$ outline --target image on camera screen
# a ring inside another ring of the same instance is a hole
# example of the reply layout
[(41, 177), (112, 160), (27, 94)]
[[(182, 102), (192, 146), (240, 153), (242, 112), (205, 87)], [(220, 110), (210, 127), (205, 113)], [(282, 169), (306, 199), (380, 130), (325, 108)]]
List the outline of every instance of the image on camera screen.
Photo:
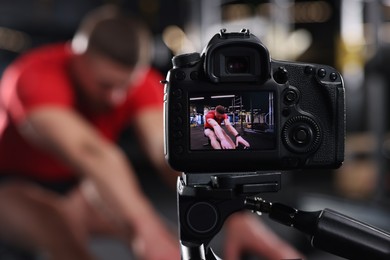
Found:
[[(190, 143), (190, 150), (219, 150), (217, 149), (242, 150), (246, 149), (255, 150), (270, 150), (275, 148), (274, 113), (274, 106), (273, 101), (274, 93), (267, 91), (249, 91), (251, 92), (231, 93), (194, 93), (189, 95), (189, 113)], [(235, 143), (238, 142), (238, 147)]]

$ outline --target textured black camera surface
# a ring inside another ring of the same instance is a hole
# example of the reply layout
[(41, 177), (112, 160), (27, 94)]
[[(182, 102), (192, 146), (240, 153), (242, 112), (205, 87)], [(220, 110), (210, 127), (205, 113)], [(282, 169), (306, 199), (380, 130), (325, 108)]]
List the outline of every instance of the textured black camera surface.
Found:
[[(169, 71), (165, 85), (164, 109), (165, 121), (165, 154), (170, 165), (176, 170), (195, 173), (218, 172), (239, 172), (261, 170), (282, 170), (306, 168), (338, 168), (344, 160), (345, 120), (344, 86), (341, 75), (333, 68), (327, 65), (311, 64), (272, 60), (266, 47), (253, 35), (244, 30), (242, 32), (230, 33), (223, 31), (212, 38), (202, 54), (192, 53), (173, 57), (173, 68)], [(274, 145), (273, 149), (221, 150), (195, 150), (191, 148), (189, 98), (197, 93), (208, 95), (208, 93), (256, 93), (258, 92), (273, 93), (273, 139)], [(243, 62), (236, 69), (223, 69), (231, 61)], [(241, 66), (251, 66), (249, 69)]]

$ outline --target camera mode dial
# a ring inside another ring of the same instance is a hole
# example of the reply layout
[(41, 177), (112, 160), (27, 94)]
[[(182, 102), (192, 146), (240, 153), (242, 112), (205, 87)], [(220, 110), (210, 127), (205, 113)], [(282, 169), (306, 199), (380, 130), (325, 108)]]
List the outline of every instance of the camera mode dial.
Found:
[(322, 134), (319, 125), (311, 118), (307, 116), (297, 116), (288, 120), (284, 126), (282, 132), (282, 138), (285, 144), (290, 151), (297, 153), (309, 153), (315, 151), (319, 146), (321, 142), (321, 138)]
[(173, 57), (172, 62), (173, 66), (176, 68), (181, 68), (190, 67), (200, 61), (200, 54), (196, 52), (193, 52), (195, 53), (184, 54)]

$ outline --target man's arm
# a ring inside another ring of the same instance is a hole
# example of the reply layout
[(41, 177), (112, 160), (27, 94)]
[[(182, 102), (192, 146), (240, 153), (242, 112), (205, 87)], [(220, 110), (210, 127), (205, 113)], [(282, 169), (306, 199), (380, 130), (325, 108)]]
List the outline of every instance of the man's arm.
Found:
[(242, 138), (238, 132), (231, 124), (228, 118), (227, 117), (224, 121), (225, 125), (230, 133), (236, 138), (235, 142), (236, 148), (239, 144), (240, 143), (246, 147), (250, 147), (250, 145), (247, 141)]
[(224, 141), (226, 139), (224, 134), (223, 132), (224, 130), (222, 128), (214, 119), (210, 118), (206, 120), (208, 121), (207, 122), (213, 127), (214, 132), (220, 141)]
[(225, 126), (232, 135), (235, 136), (239, 133), (238, 132), (231, 124), (229, 118), (225, 118), (227, 119), (224, 119), (224, 122)]
[[(80, 175), (89, 178), (96, 187), (102, 198), (130, 227), (136, 236), (142, 237), (143, 243), (148, 244), (151, 249), (158, 249), (152, 243), (169, 241), (168, 236), (161, 224), (150, 204), (141, 191), (134, 173), (125, 156), (117, 146), (101, 137), (99, 133), (87, 122), (74, 112), (70, 110), (57, 107), (41, 107), (30, 112), (20, 126), (21, 133), (29, 140), (44, 148), (48, 149)], [(167, 254), (179, 255), (174, 249), (173, 243), (170, 247), (165, 243)], [(164, 237), (166, 241), (157, 241)]]
[(158, 171), (158, 173), (162, 175), (163, 179), (173, 188), (177, 187), (176, 186), (176, 181), (180, 173), (172, 169), (165, 160), (164, 151), (163, 117), (163, 113), (161, 109), (157, 108), (149, 108), (151, 109), (146, 109), (138, 114), (135, 120), (135, 124), (136, 132), (137, 136), (140, 141), (142, 147)]
[(213, 128), (215, 134), (218, 138), (222, 149), (234, 149), (235, 147), (234, 143), (231, 139), (217, 122), (213, 119), (209, 118), (207, 121)]

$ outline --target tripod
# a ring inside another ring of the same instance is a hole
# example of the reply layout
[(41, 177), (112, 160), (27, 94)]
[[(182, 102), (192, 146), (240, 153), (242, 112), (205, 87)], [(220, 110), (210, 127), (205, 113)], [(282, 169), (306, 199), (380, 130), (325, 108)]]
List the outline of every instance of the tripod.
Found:
[(178, 178), (177, 187), (178, 196), (177, 200), (182, 260), (220, 260), (209, 246), (210, 241), (219, 232), (227, 218), (235, 212), (247, 209), (268, 214), (271, 219), (285, 225), (293, 227), (311, 236), (311, 243), (314, 247), (348, 259), (390, 259), (390, 234), (329, 209), (313, 212), (301, 211), (286, 205), (278, 203), (271, 203), (263, 200), (255, 195), (263, 193), (276, 192), (281, 189), (281, 172), (252, 172), (250, 173), (217, 173), (197, 174), (183, 173), (182, 177)]

